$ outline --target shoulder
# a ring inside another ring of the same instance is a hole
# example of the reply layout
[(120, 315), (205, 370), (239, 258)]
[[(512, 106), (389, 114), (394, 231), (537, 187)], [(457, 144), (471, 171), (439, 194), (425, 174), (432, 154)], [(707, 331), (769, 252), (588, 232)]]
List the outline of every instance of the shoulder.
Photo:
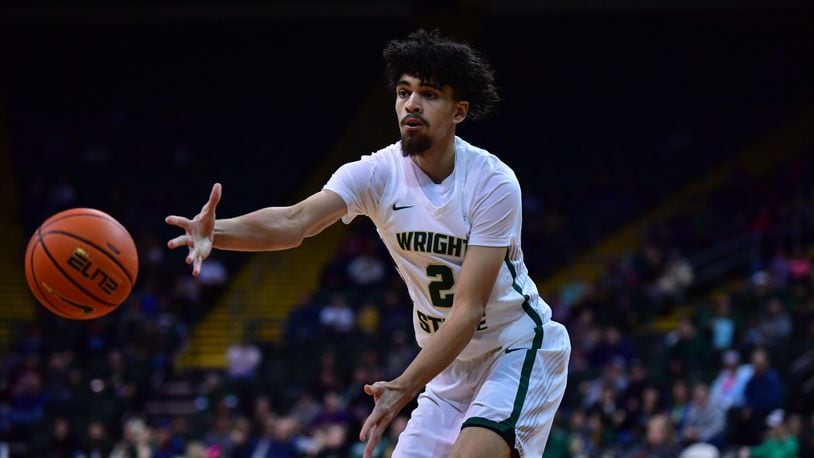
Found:
[(467, 174), (466, 178), (475, 200), (479, 200), (477, 196), (483, 198), (493, 193), (497, 190), (502, 190), (501, 194), (507, 193), (520, 195), (520, 184), (513, 170), (497, 156), (482, 148), (470, 144), (457, 137), (458, 148), (464, 155), (463, 161)]
[(335, 173), (331, 181), (342, 180), (351, 180), (351, 182), (358, 182), (367, 186), (378, 183), (386, 182), (397, 164), (397, 158), (400, 153), (400, 146), (397, 144), (391, 144), (372, 153), (363, 155), (359, 159), (348, 162), (339, 167)]
[(387, 182), (392, 175), (398, 170), (398, 162), (401, 157), (401, 151), (399, 143), (395, 143), (386, 146), (370, 154), (363, 155), (359, 160), (349, 163), (345, 165), (363, 172), (372, 183), (381, 185)]
[(484, 149), (473, 145), (460, 138), (455, 138), (460, 150), (465, 156), (465, 164), (468, 174), (474, 175), (477, 180), (482, 183), (486, 182), (493, 185), (502, 184), (506, 184), (519, 188), (518, 180), (513, 170), (504, 162), (499, 157)]
[(370, 162), (376, 164), (389, 164), (387, 165), (395, 164), (401, 156), (401, 150), (400, 143), (397, 142), (386, 146), (370, 154), (362, 156), (361, 160)]

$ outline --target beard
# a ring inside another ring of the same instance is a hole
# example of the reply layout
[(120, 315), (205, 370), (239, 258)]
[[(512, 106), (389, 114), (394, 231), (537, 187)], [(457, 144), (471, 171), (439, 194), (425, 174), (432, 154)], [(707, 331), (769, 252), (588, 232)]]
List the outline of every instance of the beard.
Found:
[(410, 157), (420, 155), (432, 147), (432, 141), (430, 137), (426, 135), (414, 134), (412, 135), (402, 135), (401, 140), (401, 144), (403, 157)]

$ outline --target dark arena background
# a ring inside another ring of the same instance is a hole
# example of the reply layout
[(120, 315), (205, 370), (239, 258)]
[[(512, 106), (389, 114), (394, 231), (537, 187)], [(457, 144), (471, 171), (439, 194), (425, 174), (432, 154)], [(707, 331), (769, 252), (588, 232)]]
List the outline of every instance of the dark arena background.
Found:
[[(335, 168), (399, 139), (391, 94), (385, 87), (381, 51), (387, 41), (424, 27), (473, 44), (493, 63), (503, 98), (496, 116), (461, 127), (460, 136), (498, 155), (517, 172), (523, 193), (525, 262), (556, 319), (568, 326), (573, 346), (567, 390), (544, 457), (814, 456), (814, 10), (810, 2), (706, 0), (401, 1), (169, 2), (10, 2), (0, 10), (0, 457), (361, 457), (358, 430), (373, 406), (362, 384), (396, 377), (416, 353), (409, 297), (370, 221), (335, 226), (293, 251), (261, 254), (215, 252), (195, 280), (180, 251), (166, 250), (166, 241), (178, 233), (162, 221), (167, 214), (195, 215), (216, 180), (224, 185), (218, 216), (233, 216), (264, 206), (290, 204), (321, 188)], [(140, 257), (139, 278), (129, 299), (109, 316), (84, 322), (61, 319), (40, 306), (28, 290), (22, 266), (27, 239), (47, 216), (72, 207), (97, 207), (121, 221), (134, 237)], [(388, 431), (375, 457), (388, 457), (409, 412), (410, 405)]]

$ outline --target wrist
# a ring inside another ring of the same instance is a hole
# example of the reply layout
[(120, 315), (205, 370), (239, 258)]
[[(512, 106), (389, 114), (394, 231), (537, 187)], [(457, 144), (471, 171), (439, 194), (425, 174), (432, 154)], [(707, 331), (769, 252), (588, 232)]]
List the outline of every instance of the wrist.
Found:
[(211, 240), (213, 247), (220, 247), (216, 244), (220, 238), (222, 240), (225, 233), (225, 229), (224, 225), (223, 220), (216, 219), (214, 222), (212, 231)]
[(391, 387), (394, 389), (403, 393), (405, 398), (410, 399), (416, 396), (423, 387), (425, 385), (405, 372), (391, 381)]

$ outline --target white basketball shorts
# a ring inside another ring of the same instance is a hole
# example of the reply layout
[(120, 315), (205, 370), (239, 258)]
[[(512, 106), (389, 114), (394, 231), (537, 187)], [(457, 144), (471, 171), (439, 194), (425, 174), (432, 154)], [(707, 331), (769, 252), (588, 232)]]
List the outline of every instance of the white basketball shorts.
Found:
[(455, 361), (426, 385), (425, 391), (419, 395), (418, 406), (412, 413), (406, 429), (400, 434), (393, 458), (426, 458), (447, 457), (461, 429), (468, 427), (483, 427), (497, 432), (510, 446), (513, 456), (528, 457), (541, 457), (556, 413), (564, 393), (567, 380), (567, 370), (571, 347), (566, 328), (557, 322), (550, 321), (538, 328), (537, 334), (468, 361)]

